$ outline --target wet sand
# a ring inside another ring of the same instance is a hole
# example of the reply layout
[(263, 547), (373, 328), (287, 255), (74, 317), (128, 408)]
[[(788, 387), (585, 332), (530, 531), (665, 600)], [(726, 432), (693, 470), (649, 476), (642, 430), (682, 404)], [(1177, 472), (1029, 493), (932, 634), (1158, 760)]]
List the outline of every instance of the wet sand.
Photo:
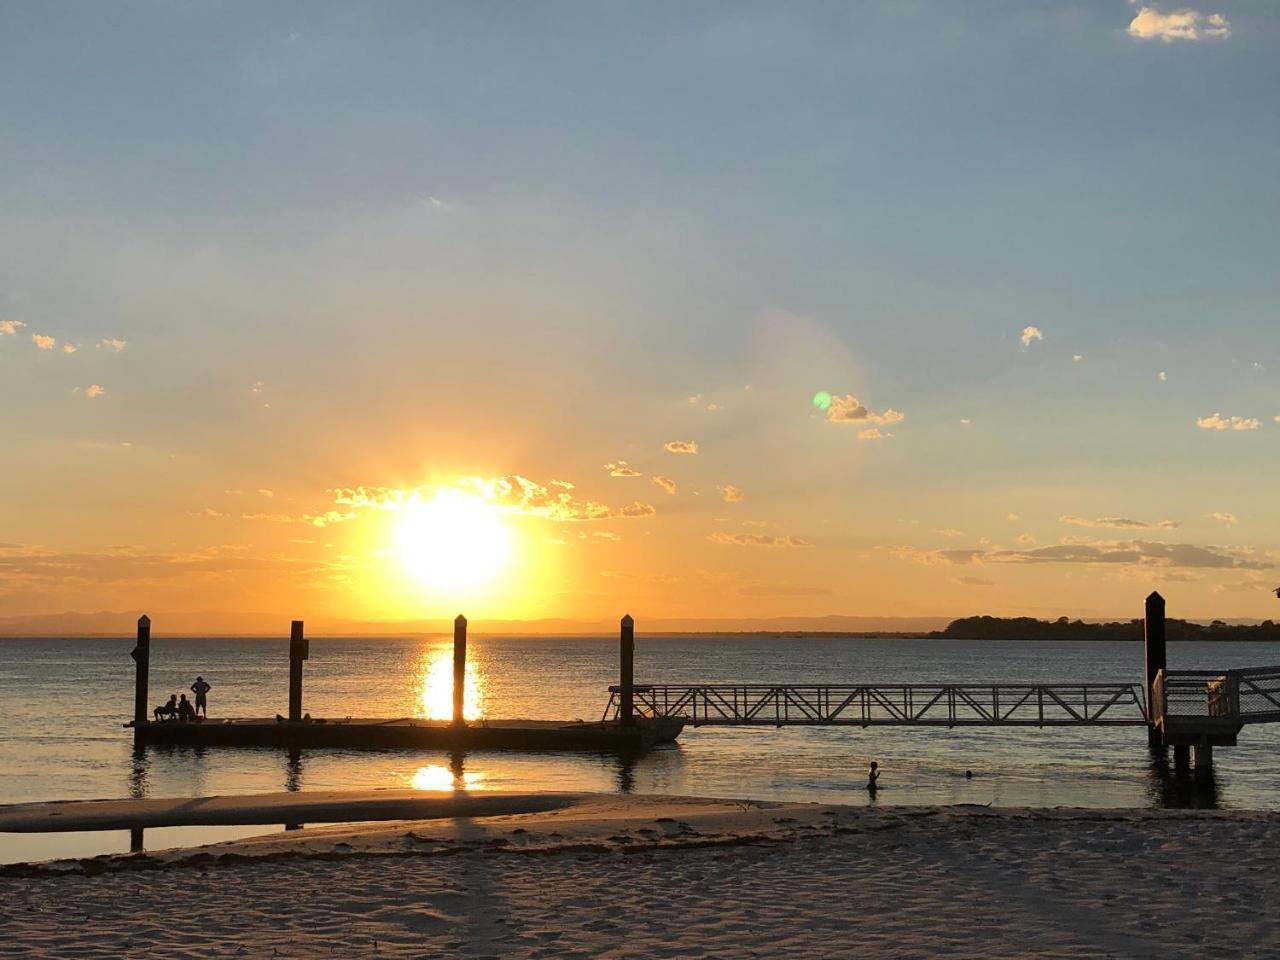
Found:
[(5, 868), (0, 880), (0, 957), (829, 957), (1181, 957), (1280, 957), (1280, 925), (1273, 906), (1280, 894), (1280, 817), (1264, 813), (1010, 810), (963, 807), (857, 807), (606, 795), (548, 799), (535, 795), (504, 795), (507, 809), (492, 816), (475, 816), (460, 798), (442, 795), (437, 819), (315, 828), (202, 848)]

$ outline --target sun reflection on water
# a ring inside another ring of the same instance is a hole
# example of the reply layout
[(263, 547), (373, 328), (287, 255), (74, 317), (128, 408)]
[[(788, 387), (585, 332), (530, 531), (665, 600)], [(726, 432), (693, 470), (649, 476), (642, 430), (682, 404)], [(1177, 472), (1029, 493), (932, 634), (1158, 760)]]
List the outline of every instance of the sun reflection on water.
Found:
[(471, 789), (482, 783), (485, 778), (481, 772), (456, 769), (434, 764), (430, 764), (417, 769), (410, 779), (409, 784), (413, 789), (425, 791), (443, 791)]
[[(419, 658), (416, 681), (415, 716), (430, 719), (451, 719), (453, 698), (453, 651), (451, 643), (424, 650)], [(463, 713), (466, 720), (478, 719), (484, 715), (483, 677), (473, 658), (467, 660), (465, 676)]]

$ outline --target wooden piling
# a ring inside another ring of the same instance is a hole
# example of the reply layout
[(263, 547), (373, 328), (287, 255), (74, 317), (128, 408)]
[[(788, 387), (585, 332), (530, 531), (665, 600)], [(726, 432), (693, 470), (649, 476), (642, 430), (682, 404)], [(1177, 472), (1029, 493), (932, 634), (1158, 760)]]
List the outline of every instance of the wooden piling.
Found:
[(466, 656), (467, 634), (467, 619), (460, 613), (454, 621), (453, 676), (452, 720), (453, 724), (460, 727), (464, 725)]
[(634, 726), (634, 621), (629, 613), (621, 619), (620, 628), (620, 698), (619, 721), (622, 726)]
[(1161, 731), (1155, 726), (1155, 679), (1159, 671), (1166, 669), (1165, 610), (1165, 600), (1159, 593), (1154, 591), (1146, 598), (1145, 607), (1144, 632), (1145, 683), (1144, 688), (1148, 726), (1148, 746), (1153, 749), (1164, 747)]
[(131, 654), (136, 663), (135, 676), (135, 701), (133, 722), (135, 731), (147, 724), (150, 718), (148, 707), (150, 626), (152, 621), (144, 614), (137, 623), (136, 645)]
[(303, 716), (302, 702), (303, 662), (309, 658), (309, 645), (304, 635), (304, 621), (296, 620), (291, 622), (289, 678), (289, 720), (300, 721)]

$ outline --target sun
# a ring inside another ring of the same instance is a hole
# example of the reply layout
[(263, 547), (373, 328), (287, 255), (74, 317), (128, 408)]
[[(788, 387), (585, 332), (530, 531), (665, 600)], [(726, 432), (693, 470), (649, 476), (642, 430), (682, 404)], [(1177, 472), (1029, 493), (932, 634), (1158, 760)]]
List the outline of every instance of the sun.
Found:
[(401, 562), (407, 571), (415, 577), (441, 590), (464, 591), (485, 584), (502, 571), (508, 561), (511, 548), (510, 533), (497, 509), (483, 500), (459, 491), (441, 490), (430, 500), (413, 502), (404, 509), (397, 528), (397, 538)]

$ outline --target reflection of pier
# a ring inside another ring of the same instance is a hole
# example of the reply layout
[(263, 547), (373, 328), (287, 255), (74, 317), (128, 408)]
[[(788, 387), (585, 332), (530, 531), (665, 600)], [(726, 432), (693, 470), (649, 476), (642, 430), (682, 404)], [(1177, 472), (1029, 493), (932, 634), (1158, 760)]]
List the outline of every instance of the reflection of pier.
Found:
[(1220, 671), (1169, 671), (1166, 664), (1165, 601), (1157, 592), (1147, 597), (1144, 636), (1145, 683), (918, 684), (632, 684), (624, 673), (622, 684), (612, 687), (602, 720), (629, 716), (633, 710), (644, 719), (678, 719), (694, 726), (788, 726), (1055, 727), (1146, 726), (1150, 748), (1160, 752), (1172, 745), (1177, 770), (1188, 768), (1194, 746), (1197, 768), (1209, 769), (1213, 746), (1232, 746), (1245, 724), (1280, 722), (1280, 666)]
[[(681, 718), (637, 716), (628, 711), (615, 719), (596, 722), (484, 719), (469, 721), (464, 718), (467, 621), (461, 614), (454, 623), (452, 717), (449, 721), (418, 718), (314, 718), (303, 710), (303, 662), (309, 658), (309, 643), (303, 634), (303, 621), (293, 621), (289, 646), (289, 680), (288, 717), (198, 719), (190, 722), (153, 721), (148, 711), (151, 620), (144, 615), (138, 622), (137, 645), (132, 654), (136, 664), (134, 719), (131, 723), (137, 745), (187, 744), (200, 746), (251, 747), (377, 749), (416, 748), (455, 750), (499, 750), (628, 752), (675, 740), (685, 725)], [(621, 679), (629, 685), (634, 651), (634, 626), (630, 616), (623, 618), (620, 641)]]

